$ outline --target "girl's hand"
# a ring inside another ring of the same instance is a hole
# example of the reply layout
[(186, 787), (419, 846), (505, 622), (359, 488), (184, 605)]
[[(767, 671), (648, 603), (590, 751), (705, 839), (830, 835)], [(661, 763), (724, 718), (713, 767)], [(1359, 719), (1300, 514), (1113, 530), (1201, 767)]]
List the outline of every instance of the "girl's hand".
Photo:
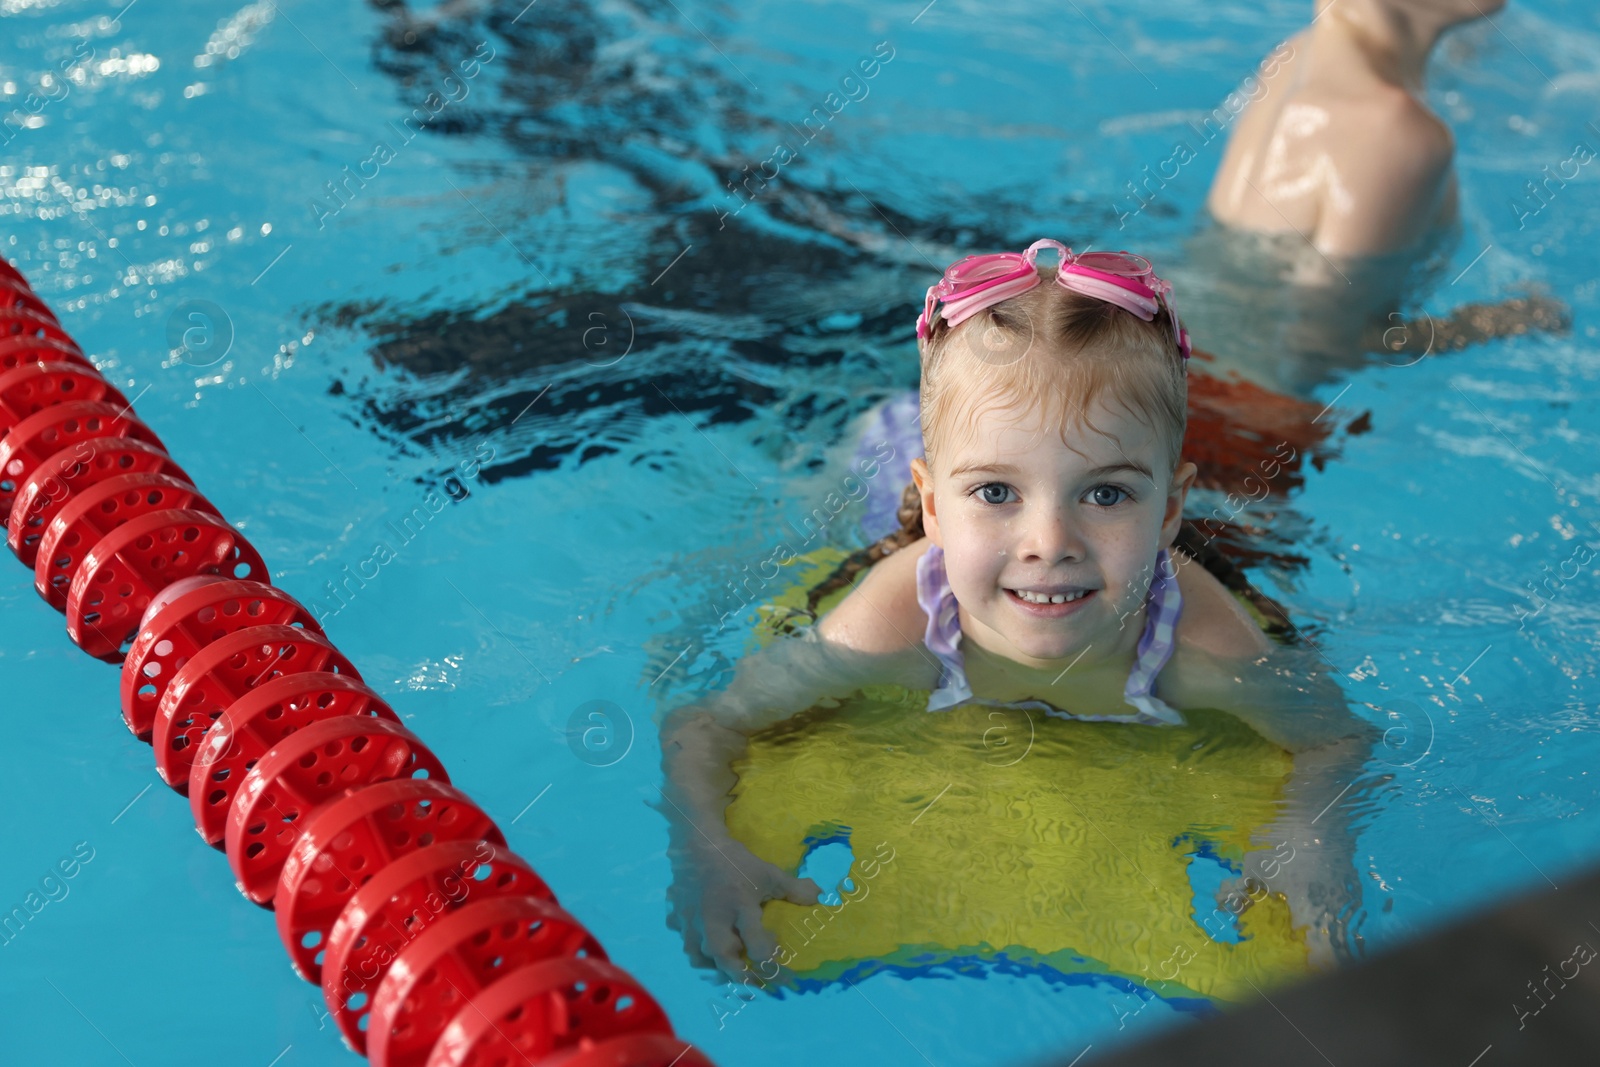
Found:
[(1288, 901), (1293, 926), (1305, 929), (1310, 965), (1321, 972), (1354, 961), (1348, 938), (1348, 923), (1360, 905), (1360, 882), (1354, 878), (1348, 856), (1340, 849), (1330, 849), (1304, 838), (1247, 853), (1241, 865), (1241, 874), (1221, 884), (1216, 897), (1219, 908), (1237, 916), (1269, 894), (1282, 894)]
[(762, 924), (761, 904), (767, 900), (780, 898), (797, 905), (816, 905), (821, 890), (811, 878), (800, 879), (755, 856), (741, 843), (725, 838), (715, 844), (702, 840), (675, 855), (675, 879), (669, 890), (669, 927), (682, 933), (685, 950), (695, 967), (716, 967), (733, 980), (748, 979), (751, 972), (741, 960), (741, 951), (749, 956), (759, 982), (773, 977), (765, 972), (780, 964), (778, 941)]

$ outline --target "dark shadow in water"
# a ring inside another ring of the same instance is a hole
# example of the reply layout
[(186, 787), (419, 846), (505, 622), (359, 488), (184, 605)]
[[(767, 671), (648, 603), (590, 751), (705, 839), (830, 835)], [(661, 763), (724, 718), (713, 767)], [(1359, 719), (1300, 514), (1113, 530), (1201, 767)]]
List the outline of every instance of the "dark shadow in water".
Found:
[[(500, 98), (475, 95), (427, 129), (438, 136), (496, 137), (539, 167), (590, 161), (625, 171), (651, 198), (643, 214), (659, 221), (628, 264), (607, 278), (626, 279), (620, 291), (548, 288), (527, 293), (486, 316), (474, 308), (418, 314), (380, 301), (320, 306), (311, 315), (327, 326), (358, 328), (371, 337), (375, 367), (402, 369), (416, 380), (375, 393), (352, 381), (334, 386), (360, 399), (362, 418), (399, 444), (439, 450), (528, 421), (545, 439), (522, 455), (484, 469), (491, 481), (612, 454), (640, 420), (684, 413), (699, 424), (744, 422), (760, 411), (777, 411), (785, 432), (834, 443), (850, 420), (893, 390), (915, 385), (916, 363), (906, 362), (917, 293), (936, 266), (923, 262), (899, 231), (927, 250), (1005, 242), (1004, 236), (914, 219), (866, 201), (854, 191), (807, 187), (790, 172), (761, 191), (760, 209), (779, 226), (755, 229), (704, 209), (704, 182), (692, 190), (675, 175), (689, 169), (719, 184), (740, 180), (751, 160), (718, 154), (697, 143), (697, 131), (715, 127), (733, 140), (794, 139), (786, 124), (746, 110), (747, 90), (725, 66), (700, 64), (680, 50), (639, 48), (609, 59), (621, 41), (620, 10), (642, 25), (682, 20), (671, 4), (642, 4), (601, 15), (584, 2), (540, 0), (537, 18), (518, 19), (524, 3), (451, 4), (419, 14), (392, 0), (372, 0), (387, 19), (374, 43), (374, 65), (394, 78), (402, 105), (418, 106), (483, 39), (494, 43)], [(819, 285), (834, 295), (893, 294), (871, 306), (817, 296)], [(865, 390), (837, 388), (844, 373)], [(783, 373), (754, 376), (749, 366), (776, 368)], [(802, 235), (791, 240), (777, 230), (785, 224)]]

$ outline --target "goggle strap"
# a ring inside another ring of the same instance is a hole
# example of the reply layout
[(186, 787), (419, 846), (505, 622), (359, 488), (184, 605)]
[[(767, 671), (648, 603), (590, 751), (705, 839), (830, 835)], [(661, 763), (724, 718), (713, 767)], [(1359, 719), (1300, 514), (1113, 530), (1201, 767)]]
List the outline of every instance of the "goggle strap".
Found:
[(1143, 296), (1114, 280), (1084, 272), (1058, 274), (1057, 281), (1063, 288), (1079, 292), (1120, 307), (1146, 321), (1152, 320), (1159, 306), (1154, 294)]
[(1031, 290), (1041, 283), (1037, 273), (1030, 269), (1025, 276), (1010, 279), (998, 284), (988, 284), (977, 290), (957, 296), (946, 297), (943, 302), (943, 316), (950, 326), (956, 326), (979, 311)]

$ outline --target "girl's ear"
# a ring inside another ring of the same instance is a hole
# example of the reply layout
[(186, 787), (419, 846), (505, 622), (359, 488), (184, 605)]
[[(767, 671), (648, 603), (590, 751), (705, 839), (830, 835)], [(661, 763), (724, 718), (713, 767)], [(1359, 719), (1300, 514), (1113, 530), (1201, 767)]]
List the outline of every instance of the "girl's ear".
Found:
[(1167, 498), (1160, 538), (1160, 543), (1163, 548), (1170, 549), (1180, 529), (1187, 492), (1196, 480), (1198, 469), (1193, 462), (1185, 462), (1180, 464), (1174, 474)]
[(931, 476), (924, 457), (919, 456), (912, 459), (910, 466), (912, 476), (922, 502), (922, 521), (924, 532), (934, 544), (943, 547), (932, 484)]

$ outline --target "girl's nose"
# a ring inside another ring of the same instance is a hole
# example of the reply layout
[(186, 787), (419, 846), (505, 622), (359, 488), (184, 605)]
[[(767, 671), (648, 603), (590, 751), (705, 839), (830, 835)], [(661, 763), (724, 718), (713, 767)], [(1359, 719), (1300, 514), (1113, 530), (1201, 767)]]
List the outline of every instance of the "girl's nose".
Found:
[(1023, 561), (1034, 561), (1049, 565), (1059, 562), (1079, 562), (1086, 556), (1086, 545), (1076, 522), (1067, 507), (1048, 504), (1043, 504), (1029, 509), (1022, 519), (1022, 536), (1017, 546), (1017, 557)]

